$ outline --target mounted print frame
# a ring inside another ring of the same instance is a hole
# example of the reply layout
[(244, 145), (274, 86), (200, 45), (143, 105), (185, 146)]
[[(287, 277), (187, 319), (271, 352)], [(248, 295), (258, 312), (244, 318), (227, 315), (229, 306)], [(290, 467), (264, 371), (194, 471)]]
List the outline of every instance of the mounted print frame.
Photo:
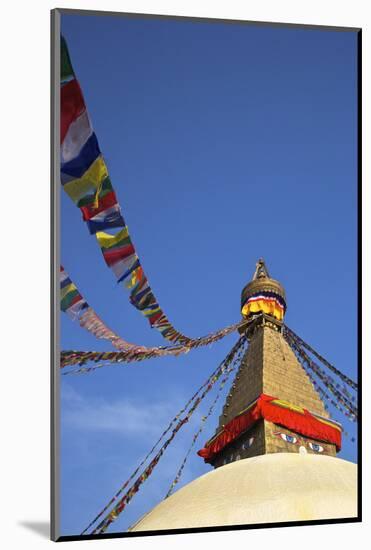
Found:
[(64, 541), (361, 521), (361, 377), (360, 360), (361, 88), (361, 29), (185, 17), (56, 9), (51, 12), (52, 41), (52, 354), (51, 539)]

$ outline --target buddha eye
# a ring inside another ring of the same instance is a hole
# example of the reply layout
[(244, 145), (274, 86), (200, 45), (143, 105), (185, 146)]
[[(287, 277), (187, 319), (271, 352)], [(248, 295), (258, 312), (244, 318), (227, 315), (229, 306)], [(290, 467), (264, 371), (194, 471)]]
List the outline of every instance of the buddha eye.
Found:
[(277, 432), (273, 435), (277, 435), (281, 437), (284, 441), (292, 444), (296, 444), (298, 440), (297, 437), (287, 434), (281, 432)]
[(312, 450), (316, 452), (323, 452), (324, 448), (321, 445), (309, 442), (309, 445)]

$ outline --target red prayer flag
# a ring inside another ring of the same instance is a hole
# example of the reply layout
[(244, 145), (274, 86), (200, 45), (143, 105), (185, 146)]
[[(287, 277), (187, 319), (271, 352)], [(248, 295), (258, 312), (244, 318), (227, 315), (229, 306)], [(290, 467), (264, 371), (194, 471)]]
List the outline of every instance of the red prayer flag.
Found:
[(61, 138), (61, 144), (62, 144), (69, 128), (70, 124), (86, 109), (81, 89), (77, 80), (73, 79), (61, 87), (61, 119), (60, 124)]
[(132, 244), (112, 250), (104, 250), (103, 255), (108, 266), (110, 266), (116, 263), (121, 260), (122, 260), (135, 253), (135, 250)]
[(95, 208), (91, 205), (82, 206), (80, 209), (82, 212), (84, 221), (90, 220), (93, 217), (103, 211), (117, 204), (117, 199), (114, 191), (111, 191), (101, 198), (98, 198), (98, 206)]
[(149, 321), (152, 327), (156, 320), (157, 320), (164, 314), (162, 313), (164, 312), (160, 311), (149, 317), (148, 318)]

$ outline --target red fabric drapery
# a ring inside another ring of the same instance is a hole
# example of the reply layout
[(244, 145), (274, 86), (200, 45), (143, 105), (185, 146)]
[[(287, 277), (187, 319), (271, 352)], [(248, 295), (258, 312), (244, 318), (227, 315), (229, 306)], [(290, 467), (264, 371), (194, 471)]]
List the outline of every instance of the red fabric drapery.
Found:
[(290, 404), (280, 404), (278, 399), (262, 393), (257, 400), (244, 412), (233, 419), (224, 427), (223, 431), (214, 438), (202, 449), (198, 451), (198, 455), (204, 458), (205, 462), (210, 462), (223, 448), (236, 439), (245, 431), (254, 425), (258, 420), (263, 418), (269, 421), (283, 426), (291, 430), (313, 439), (335, 444), (338, 451), (341, 449), (341, 429), (330, 421), (322, 420), (311, 414), (307, 409), (297, 410), (290, 408)]

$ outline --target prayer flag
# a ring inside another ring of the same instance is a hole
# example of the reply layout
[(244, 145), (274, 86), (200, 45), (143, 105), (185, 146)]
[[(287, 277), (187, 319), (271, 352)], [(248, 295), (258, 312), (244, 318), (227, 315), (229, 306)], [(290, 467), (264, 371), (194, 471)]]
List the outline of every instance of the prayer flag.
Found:
[(86, 222), (89, 230), (92, 235), (100, 231), (110, 228), (125, 227), (125, 222), (121, 214), (121, 210), (118, 204), (106, 210), (101, 212)]
[(75, 289), (71, 290), (61, 301), (61, 307), (62, 311), (67, 311), (67, 308), (68, 309), (82, 298), (75, 286)]
[(139, 266), (134, 270), (133, 270), (128, 281), (125, 282), (125, 286), (129, 289), (133, 288), (136, 285), (143, 280), (144, 276), (143, 270), (141, 266)]
[(76, 319), (82, 310), (87, 308), (89, 307), (86, 301), (81, 297), (81, 299), (75, 303), (66, 310), (66, 312), (72, 319)]
[(69, 54), (66, 42), (63, 36), (61, 38), (61, 82), (64, 83), (74, 78), (74, 74)]
[[(76, 205), (81, 209), (83, 219), (87, 224), (90, 234), (96, 234), (106, 262), (112, 269), (119, 282), (124, 281), (125, 286), (130, 289), (130, 302), (148, 317), (152, 325), (161, 328), (162, 334), (181, 335), (174, 329), (170, 332), (171, 325), (160, 309), (151, 290), (136, 253), (118, 203), (116, 195), (108, 175), (108, 171), (86, 109), (82, 91), (74, 73), (65, 39), (61, 37), (61, 87), (60, 92), (61, 102), (60, 141), (61, 164), (60, 177), (65, 191)], [(67, 299), (75, 300), (77, 295), (73, 295), (74, 289), (63, 296), (67, 308), (72, 305)], [(103, 234), (104, 229), (124, 228), (115, 235)], [(67, 277), (62, 289), (71, 287), (71, 281)]]
[(96, 237), (98, 241), (101, 248), (104, 249), (108, 249), (116, 247), (121, 246), (123, 242), (129, 237), (128, 229), (129, 228), (125, 227), (114, 235), (109, 234), (102, 231), (96, 233)]
[(73, 79), (61, 87), (61, 109), (60, 132), (61, 130), (60, 139), (62, 144), (70, 125), (85, 109), (85, 105), (81, 89), (77, 80)]
[(155, 313), (152, 315), (148, 317), (148, 319), (152, 327), (154, 326), (155, 321), (163, 315), (163, 313), (161, 309), (159, 312)]
[(127, 258), (123, 260), (118, 261), (118, 262), (111, 266), (111, 268), (115, 275), (118, 280), (117, 282), (120, 282), (130, 274), (134, 269), (140, 265), (138, 258), (136, 254), (133, 254)]
[(103, 251), (103, 255), (108, 266), (110, 266), (115, 263), (121, 260), (126, 258), (131, 255), (135, 252), (134, 248), (131, 243), (124, 246), (110, 250), (111, 249), (105, 250), (107, 249), (101, 250)]
[[(130, 266), (125, 270), (127, 271), (121, 271), (121, 275), (118, 275), (118, 270), (116, 269), (114, 270), (115, 274), (118, 279), (118, 283), (122, 282), (125, 278), (129, 276), (132, 271), (141, 265), (138, 258), (135, 253), (134, 255), (130, 256), (127, 260), (123, 260), (123, 262), (130, 260), (131, 262)], [(118, 265), (122, 263), (120, 262), (119, 262), (113, 266), (112, 265), (112, 269)], [(121, 269), (121, 264), (120, 267)]]
[(97, 206), (95, 208), (94, 204), (80, 207), (83, 214), (84, 222), (92, 218), (101, 212), (105, 210), (118, 204), (116, 196), (114, 191), (106, 193), (103, 197), (98, 196)]
[(69, 128), (61, 147), (61, 160), (62, 166), (78, 156), (83, 147), (93, 132), (87, 111), (85, 110), (77, 119), (70, 124)]
[[(95, 133), (92, 133), (83, 146), (76, 157), (72, 158), (69, 162), (62, 163), (61, 167), (62, 179), (66, 180), (72, 178), (81, 178), (93, 163), (101, 154)], [(106, 175), (108, 177), (108, 171)], [(70, 130), (72, 126), (72, 125), (71, 123)]]
[(93, 191), (99, 190), (104, 180), (108, 175), (108, 171), (102, 156), (99, 156), (85, 173), (81, 177), (64, 184), (64, 190), (76, 204), (85, 196)]
[(98, 199), (98, 205), (100, 200), (100, 199), (104, 198), (107, 194), (113, 191), (113, 188), (109, 177), (106, 177), (102, 182), (99, 192), (95, 191), (90, 193), (86, 195), (82, 198), (76, 203), (79, 208), (86, 206), (93, 206)]

